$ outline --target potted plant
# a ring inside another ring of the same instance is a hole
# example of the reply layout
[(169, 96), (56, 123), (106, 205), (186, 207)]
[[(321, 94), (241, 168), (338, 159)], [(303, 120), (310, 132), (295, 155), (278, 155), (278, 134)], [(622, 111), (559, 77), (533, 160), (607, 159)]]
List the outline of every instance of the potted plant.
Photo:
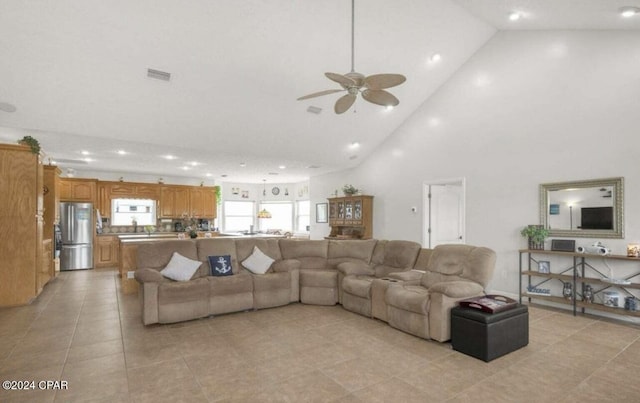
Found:
[(28, 145), (30, 148), (33, 154), (39, 154), (41, 148), (39, 143), (37, 139), (36, 139), (31, 136), (25, 136), (20, 140), (18, 142), (19, 144)]
[(524, 237), (528, 238), (528, 249), (533, 250), (544, 250), (544, 241), (549, 235), (549, 230), (545, 228), (541, 225), (528, 225), (522, 229), (520, 233)]
[(351, 196), (357, 193), (358, 191), (358, 189), (354, 187), (354, 186), (350, 184), (345, 184), (342, 189), (345, 196)]

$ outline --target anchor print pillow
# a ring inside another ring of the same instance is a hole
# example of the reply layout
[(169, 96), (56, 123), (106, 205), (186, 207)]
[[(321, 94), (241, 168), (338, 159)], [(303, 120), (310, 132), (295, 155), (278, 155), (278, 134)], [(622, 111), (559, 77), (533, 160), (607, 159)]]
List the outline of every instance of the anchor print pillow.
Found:
[(211, 276), (227, 276), (233, 274), (232, 270), (231, 259), (230, 255), (222, 255), (220, 256), (208, 256), (208, 260), (210, 265), (211, 271)]

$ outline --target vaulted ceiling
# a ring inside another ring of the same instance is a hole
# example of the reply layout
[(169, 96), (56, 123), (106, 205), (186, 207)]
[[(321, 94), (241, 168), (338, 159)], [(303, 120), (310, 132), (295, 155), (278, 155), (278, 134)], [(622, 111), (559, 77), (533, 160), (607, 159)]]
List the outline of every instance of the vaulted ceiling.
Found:
[[(400, 0), (392, 2), (378, 0), (356, 1), (355, 28), (355, 69), (362, 74), (397, 73), (407, 76), (407, 82), (390, 90), (401, 102), (393, 111), (358, 99), (354, 108), (339, 116), (332, 111), (340, 93), (303, 101), (295, 99), (311, 92), (340, 87), (325, 77), (324, 72), (348, 73), (350, 69), (351, 1), (255, 0), (233, 1), (191, 0), (185, 3), (167, 0), (49, 1), (2, 0), (0, 6), (0, 141), (14, 141), (27, 133), (39, 139), (47, 156), (65, 168), (198, 178), (209, 181), (260, 182), (270, 173), (277, 173), (277, 182), (296, 182), (315, 175), (355, 166), (391, 134), (499, 29), (640, 29), (640, 16), (625, 19), (618, 13), (621, 6), (640, 6), (640, 0), (591, 0), (583, 3), (570, 0)], [(169, 82), (146, 77), (149, 68), (172, 73)], [(521, 13), (520, 21), (512, 21), (507, 17), (513, 10)], [(321, 109), (319, 114), (306, 111), (311, 105)], [(432, 60), (434, 53), (442, 56), (439, 61)]]

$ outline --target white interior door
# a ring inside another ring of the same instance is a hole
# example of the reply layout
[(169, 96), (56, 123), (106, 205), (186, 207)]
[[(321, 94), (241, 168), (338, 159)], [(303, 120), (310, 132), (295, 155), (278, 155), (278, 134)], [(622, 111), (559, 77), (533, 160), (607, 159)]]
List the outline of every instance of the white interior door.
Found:
[(441, 244), (461, 244), (465, 242), (465, 236), (464, 213), (465, 209), (464, 200), (464, 180), (454, 180), (456, 181), (425, 184), (425, 192), (426, 196), (425, 201), (425, 240), (424, 244), (431, 248)]

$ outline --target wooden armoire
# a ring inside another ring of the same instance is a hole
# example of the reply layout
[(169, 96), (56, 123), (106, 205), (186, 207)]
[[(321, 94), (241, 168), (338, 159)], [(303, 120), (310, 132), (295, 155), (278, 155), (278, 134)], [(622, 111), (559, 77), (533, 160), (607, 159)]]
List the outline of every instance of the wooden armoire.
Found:
[(43, 266), (43, 169), (38, 155), (32, 153), (28, 146), (7, 144), (0, 144), (0, 294), (0, 307), (27, 304), (39, 293), (38, 275)]

